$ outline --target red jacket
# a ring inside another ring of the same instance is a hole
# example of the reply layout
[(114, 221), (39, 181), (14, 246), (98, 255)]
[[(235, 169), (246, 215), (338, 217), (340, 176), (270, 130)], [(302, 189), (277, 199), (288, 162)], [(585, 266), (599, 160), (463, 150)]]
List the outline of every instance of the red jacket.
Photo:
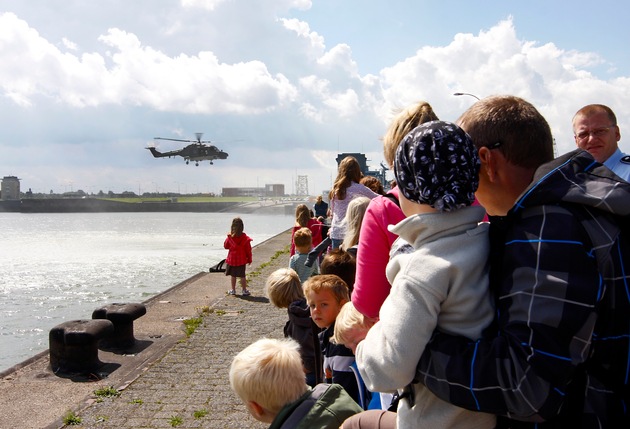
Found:
[(224, 248), (228, 250), (228, 255), (225, 262), (231, 266), (239, 266), (249, 264), (252, 262), (252, 254), (251, 243), (252, 239), (243, 232), (240, 236), (232, 237), (229, 233), (224, 243)]
[[(307, 228), (311, 229), (312, 237), (312, 246), (315, 247), (322, 242), (322, 228), (323, 224), (315, 219), (310, 218), (307, 223)], [(292, 230), (291, 244), (290, 249), (290, 256), (293, 256), (295, 253), (295, 244), (293, 240), (293, 236), (298, 229), (303, 228), (300, 226), (294, 226)]]

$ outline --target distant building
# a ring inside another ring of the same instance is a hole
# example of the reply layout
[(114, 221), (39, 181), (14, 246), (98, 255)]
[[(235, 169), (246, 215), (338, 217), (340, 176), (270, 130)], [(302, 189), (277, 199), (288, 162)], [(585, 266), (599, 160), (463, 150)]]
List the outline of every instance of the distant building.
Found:
[(263, 187), (244, 187), (222, 188), (222, 196), (225, 197), (281, 197), (285, 195), (284, 184), (268, 184)]
[(20, 179), (14, 176), (4, 176), (0, 188), (0, 199), (5, 200), (20, 200)]

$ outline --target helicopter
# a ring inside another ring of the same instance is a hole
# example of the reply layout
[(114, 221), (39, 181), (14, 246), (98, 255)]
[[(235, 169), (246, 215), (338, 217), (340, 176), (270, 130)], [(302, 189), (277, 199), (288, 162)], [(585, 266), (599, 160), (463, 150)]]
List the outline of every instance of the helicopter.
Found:
[(165, 157), (182, 156), (188, 165), (190, 161), (194, 161), (196, 166), (199, 166), (199, 161), (208, 160), (212, 166), (214, 159), (227, 159), (228, 153), (224, 152), (213, 145), (209, 145), (210, 141), (203, 141), (201, 140), (203, 133), (195, 133), (196, 140), (189, 140), (166, 138), (158, 137), (154, 137), (155, 140), (165, 140), (190, 143), (190, 144), (179, 150), (164, 152), (160, 152), (154, 147), (145, 148), (149, 150), (155, 158)]

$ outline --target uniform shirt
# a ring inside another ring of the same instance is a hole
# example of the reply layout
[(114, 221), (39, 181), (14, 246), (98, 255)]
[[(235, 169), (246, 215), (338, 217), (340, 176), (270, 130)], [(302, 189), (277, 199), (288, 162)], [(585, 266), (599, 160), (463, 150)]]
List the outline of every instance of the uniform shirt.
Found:
[(617, 149), (603, 164), (624, 180), (630, 181), (630, 156), (623, 153), (618, 147)]

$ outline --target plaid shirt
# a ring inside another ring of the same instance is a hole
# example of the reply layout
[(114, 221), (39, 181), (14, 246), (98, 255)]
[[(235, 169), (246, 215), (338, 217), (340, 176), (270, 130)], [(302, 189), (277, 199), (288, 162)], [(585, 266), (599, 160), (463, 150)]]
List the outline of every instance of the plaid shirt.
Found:
[(497, 428), (581, 428), (630, 427), (630, 243), (620, 235), (620, 224), (630, 224), (630, 185), (596, 162), (585, 152), (577, 150), (541, 167), (532, 184), (504, 219), (491, 219), (491, 285), (496, 305), (495, 323), (476, 341), (437, 332), (421, 358), (417, 377), (439, 397), (463, 408), (493, 413), (500, 416)]

